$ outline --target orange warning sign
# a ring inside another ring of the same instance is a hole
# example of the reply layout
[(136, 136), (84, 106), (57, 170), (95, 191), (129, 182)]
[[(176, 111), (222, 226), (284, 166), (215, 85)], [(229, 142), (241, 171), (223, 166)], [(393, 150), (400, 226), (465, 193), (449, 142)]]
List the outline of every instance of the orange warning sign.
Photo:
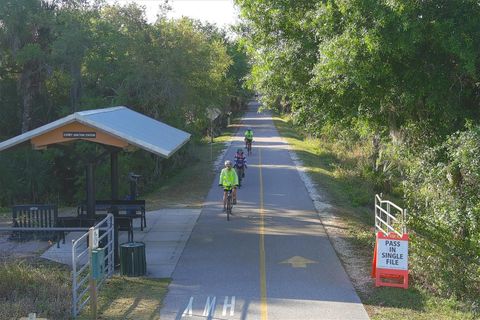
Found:
[(409, 239), (408, 234), (403, 234), (401, 237), (394, 233), (390, 233), (386, 236), (381, 232), (377, 232), (373, 261), (372, 262), (372, 277), (376, 278), (375, 285), (378, 286), (383, 286), (398, 287), (406, 289), (408, 288), (408, 243)]

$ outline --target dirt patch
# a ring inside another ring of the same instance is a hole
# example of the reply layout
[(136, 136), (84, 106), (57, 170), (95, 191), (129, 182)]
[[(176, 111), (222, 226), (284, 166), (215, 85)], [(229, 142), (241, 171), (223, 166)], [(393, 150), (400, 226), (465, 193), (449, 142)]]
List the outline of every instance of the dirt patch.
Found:
[[(348, 224), (343, 221), (343, 219), (328, 212), (319, 214), (322, 223), (334, 248), (355, 288), (360, 293), (367, 295), (371, 292), (374, 286), (374, 280), (370, 277), (371, 266), (371, 262), (369, 258), (371, 252), (363, 252), (366, 250), (355, 245), (354, 246), (354, 241), (347, 231), (349, 228)], [(332, 211), (336, 209), (333, 206)]]

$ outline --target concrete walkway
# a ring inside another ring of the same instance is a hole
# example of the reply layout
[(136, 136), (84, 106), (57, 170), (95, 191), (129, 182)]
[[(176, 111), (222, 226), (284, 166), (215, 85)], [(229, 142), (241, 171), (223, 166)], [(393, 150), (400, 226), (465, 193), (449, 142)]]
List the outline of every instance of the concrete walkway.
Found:
[[(200, 213), (201, 209), (162, 209), (162, 210), (147, 212), (146, 216), (147, 220), (147, 226), (142, 232), (140, 229), (140, 219), (134, 219), (134, 241), (140, 241), (145, 243), (147, 264), (147, 277), (156, 278), (166, 278), (171, 277), (180, 256)], [(72, 266), (72, 241), (80, 237), (84, 233), (78, 232), (71, 232), (66, 237), (66, 243), (57, 248), (56, 243), (40, 256), (43, 258)], [(120, 232), (119, 244), (127, 242), (127, 236), (126, 232)]]

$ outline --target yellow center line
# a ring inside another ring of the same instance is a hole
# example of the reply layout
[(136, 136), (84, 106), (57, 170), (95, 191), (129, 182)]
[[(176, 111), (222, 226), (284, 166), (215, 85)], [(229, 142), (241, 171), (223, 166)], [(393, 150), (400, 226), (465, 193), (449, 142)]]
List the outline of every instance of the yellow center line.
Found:
[(259, 251), (260, 255), (259, 259), (260, 265), (260, 278), (261, 300), (261, 320), (268, 320), (267, 307), (267, 299), (266, 276), (265, 249), (265, 243), (264, 236), (265, 232), (264, 227), (264, 215), (263, 182), (262, 170), (261, 149), (257, 148), (259, 155), (259, 160), (260, 198), (260, 226), (259, 231), (260, 235), (259, 242)]

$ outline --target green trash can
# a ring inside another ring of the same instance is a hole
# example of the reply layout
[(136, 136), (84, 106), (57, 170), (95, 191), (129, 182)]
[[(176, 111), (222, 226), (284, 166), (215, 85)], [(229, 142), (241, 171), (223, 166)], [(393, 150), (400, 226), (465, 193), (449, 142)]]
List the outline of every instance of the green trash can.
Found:
[(120, 269), (121, 275), (130, 276), (142, 276), (146, 274), (146, 264), (145, 243), (141, 242), (128, 242), (120, 245)]

